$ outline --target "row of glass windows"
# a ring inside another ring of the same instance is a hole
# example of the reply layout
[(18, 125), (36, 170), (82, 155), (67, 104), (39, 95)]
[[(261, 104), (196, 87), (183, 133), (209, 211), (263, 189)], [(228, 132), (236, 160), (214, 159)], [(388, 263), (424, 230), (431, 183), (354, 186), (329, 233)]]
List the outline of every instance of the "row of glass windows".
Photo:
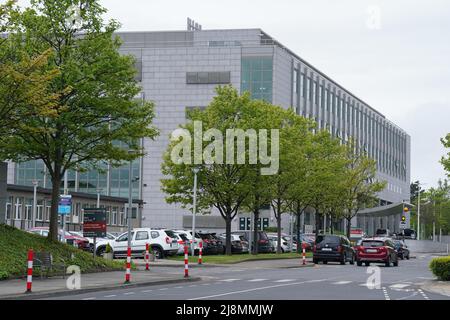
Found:
[(246, 92), (250, 92), (252, 99), (257, 99), (264, 100), (268, 102), (272, 102), (273, 73), (273, 60), (271, 56), (259, 56), (255, 57), (242, 57), (241, 62), (241, 93)]
[[(317, 119), (320, 128), (328, 127), (334, 136), (341, 138), (353, 136), (359, 141), (362, 148), (366, 149), (369, 155), (377, 160), (379, 170), (406, 181), (406, 164), (407, 136), (400, 130), (391, 125), (381, 117), (337, 88), (331, 88), (322, 82), (315, 80), (313, 76), (307, 76), (307, 72), (300, 72), (298, 68), (293, 69), (293, 100), (299, 114)], [(300, 106), (303, 99), (302, 108)]]

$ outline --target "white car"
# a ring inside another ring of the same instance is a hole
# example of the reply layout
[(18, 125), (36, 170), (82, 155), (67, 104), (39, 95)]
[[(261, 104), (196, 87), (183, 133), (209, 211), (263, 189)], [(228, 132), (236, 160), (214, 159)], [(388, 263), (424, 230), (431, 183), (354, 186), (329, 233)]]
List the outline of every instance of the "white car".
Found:
[[(186, 240), (188, 240), (191, 245), (192, 241), (193, 241), (192, 230), (173, 230), (178, 236), (179, 237), (178, 242), (180, 246), (178, 253), (179, 254), (184, 254), (184, 245)], [(194, 245), (194, 252), (197, 252), (199, 249), (199, 244), (202, 240), (200, 236), (199, 236), (197, 232), (196, 235)], [(191, 253), (191, 249), (189, 246), (189, 253)]]
[[(281, 249), (282, 253), (289, 252), (291, 252), (291, 248), (290, 246), (289, 239), (285, 236), (282, 235), (281, 238)], [(278, 244), (278, 238), (277, 234), (267, 234), (268, 238), (273, 241), (275, 248), (275, 252), (276, 252)]]
[[(161, 259), (169, 255), (174, 255), (178, 252), (179, 246), (177, 239), (177, 237), (172, 230), (166, 229), (138, 228), (132, 230), (131, 235), (132, 238), (131, 243), (131, 251), (132, 257), (138, 257), (142, 258), (145, 257), (146, 244), (149, 243), (151, 251), (157, 259)], [(113, 257), (126, 257), (128, 248), (128, 232), (125, 232), (117, 237), (114, 241), (106, 240), (102, 241), (97, 244), (96, 254), (101, 255), (105, 252), (106, 246), (109, 243), (113, 252)]]
[[(102, 238), (96, 238), (96, 243), (98, 243), (101, 241), (107, 240), (111, 241), (116, 239), (116, 237), (110, 233), (106, 233), (106, 237)], [(84, 237), (87, 239), (88, 239), (91, 250), (92, 253), (94, 246), (94, 239), (89, 237)], [(70, 234), (75, 235), (81, 237), (83, 237), (83, 232), (73, 231), (69, 231)], [(97, 247), (98, 249), (98, 244)]]

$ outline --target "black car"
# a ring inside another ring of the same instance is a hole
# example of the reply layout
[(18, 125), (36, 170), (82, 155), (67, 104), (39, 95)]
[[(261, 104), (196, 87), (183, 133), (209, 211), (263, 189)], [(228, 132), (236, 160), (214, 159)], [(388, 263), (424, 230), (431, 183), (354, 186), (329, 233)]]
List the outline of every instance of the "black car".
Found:
[(410, 252), (403, 240), (394, 240), (393, 239), (394, 247), (397, 252), (398, 257), (403, 260), (405, 259), (409, 260), (410, 256)]
[(217, 248), (218, 253), (220, 254), (224, 254), (225, 252), (226, 247), (225, 246), (225, 241), (223, 241), (220, 237), (215, 234), (217, 233), (211, 233), (211, 237), (216, 240)]
[(415, 240), (417, 239), (417, 235), (415, 230), (411, 229), (404, 229), (399, 235), (401, 238), (406, 239), (411, 239)]
[(202, 240), (203, 245), (202, 254), (208, 255), (209, 254), (219, 254), (217, 240), (209, 233), (198, 233), (198, 235)]
[[(231, 252), (234, 253), (247, 253), (248, 251), (248, 243), (249, 242), (245, 241), (244, 237), (239, 235), (233, 234), (231, 234)], [(226, 234), (222, 234), (218, 236), (221, 240), (224, 246), (224, 254), (226, 250)]]
[(356, 253), (347, 237), (339, 235), (318, 235), (315, 242), (313, 249), (313, 261), (316, 265), (321, 261), (326, 264), (330, 261), (340, 262), (343, 266), (346, 262), (350, 262), (350, 264), (354, 264)]
[[(269, 241), (269, 239), (267, 235), (264, 231), (258, 231), (257, 242), (258, 240), (258, 253), (268, 253), (272, 252), (272, 246)], [(232, 234), (236, 234), (241, 236), (250, 244), (248, 245), (252, 245), (249, 240), (251, 236), (253, 239), (253, 231), (251, 235), (250, 236), (250, 231), (235, 231), (237, 232), (232, 232)]]

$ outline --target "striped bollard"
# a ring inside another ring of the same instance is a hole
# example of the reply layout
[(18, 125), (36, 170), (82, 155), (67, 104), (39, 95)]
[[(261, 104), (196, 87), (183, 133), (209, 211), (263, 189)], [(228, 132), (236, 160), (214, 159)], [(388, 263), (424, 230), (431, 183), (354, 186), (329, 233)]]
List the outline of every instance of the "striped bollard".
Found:
[(146, 269), (144, 270), (148, 271), (149, 269), (149, 245), (150, 244), (146, 243), (146, 250), (145, 255), (146, 265)]
[(306, 265), (306, 259), (305, 248), (306, 246), (303, 242), (302, 244), (302, 260), (303, 260), (302, 264), (305, 265)]
[(199, 251), (198, 264), (201, 265), (202, 263), (202, 253), (203, 245), (203, 241), (200, 241), (199, 244)]
[(127, 255), (126, 266), (126, 272), (125, 283), (129, 283), (130, 282), (131, 274), (131, 247), (128, 247)]
[(27, 286), (26, 293), (31, 293), (32, 291), (32, 283), (33, 265), (33, 251), (31, 248), (28, 252), (27, 267)]
[(188, 270), (188, 244), (186, 241), (184, 249), (184, 259), (185, 265), (184, 276), (185, 278), (189, 277)]

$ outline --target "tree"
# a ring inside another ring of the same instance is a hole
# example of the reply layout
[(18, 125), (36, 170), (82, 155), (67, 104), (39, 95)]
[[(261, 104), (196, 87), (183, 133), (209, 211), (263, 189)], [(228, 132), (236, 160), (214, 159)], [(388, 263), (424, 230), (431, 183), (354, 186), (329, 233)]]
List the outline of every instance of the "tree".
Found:
[[(17, 162), (42, 159), (51, 178), (52, 186), (49, 239), (56, 241), (58, 233), (58, 213), (57, 209), (62, 179), (66, 170), (91, 169), (98, 167), (100, 162), (106, 161), (116, 166), (144, 155), (140, 140), (145, 137), (152, 138), (157, 135), (157, 130), (151, 125), (154, 115), (152, 103), (140, 101), (135, 98), (142, 91), (135, 79), (134, 59), (130, 56), (119, 55), (120, 39), (112, 34), (120, 27), (116, 21), (104, 22), (102, 16), (106, 11), (97, 0), (31, 0), (31, 6), (15, 16), (11, 23), (11, 33), (9, 37), (14, 48), (24, 48), (30, 56), (47, 50), (51, 52), (46, 63), (46, 70), (58, 69), (58, 73), (50, 82), (47, 88), (50, 94), (56, 97), (54, 112), (47, 115), (36, 114), (21, 120), (13, 135), (1, 136), (0, 143), (1, 155), (3, 159), (10, 159)], [(73, 12), (77, 12), (76, 19)]]
[(351, 224), (352, 218), (356, 216), (361, 209), (375, 205), (377, 199), (376, 194), (384, 189), (386, 185), (385, 181), (375, 181), (376, 169), (376, 162), (367, 156), (365, 152), (359, 151), (352, 139), (346, 146), (346, 157), (348, 161), (344, 176), (345, 178), (344, 182), (345, 194), (344, 198), (345, 204), (345, 208), (344, 217), (347, 222), (346, 235), (350, 238)]
[[(179, 135), (173, 135), (162, 164), (162, 173), (168, 177), (161, 180), (163, 190), (167, 195), (165, 200), (169, 203), (178, 203), (184, 208), (192, 208), (193, 198), (192, 194), (193, 178), (192, 168), (199, 168), (197, 203), (199, 211), (208, 211), (212, 207), (216, 208), (225, 221), (226, 229), (226, 254), (231, 255), (231, 223), (241, 207), (249, 192), (249, 186), (243, 182), (250, 170), (247, 165), (234, 162), (229, 164), (210, 161), (205, 161), (204, 156), (208, 154), (207, 150), (215, 149), (213, 159), (221, 156), (225, 160), (224, 154), (225, 150), (220, 151), (219, 148), (214, 148), (214, 142), (223, 142), (225, 136), (228, 129), (244, 129), (245, 108), (257, 107), (256, 103), (250, 99), (249, 94), (239, 95), (237, 91), (230, 86), (216, 88), (217, 94), (205, 110), (196, 109), (189, 113), (189, 123), (180, 126)], [(205, 139), (202, 132), (215, 132), (216, 137), (211, 136)], [(233, 159), (237, 159), (238, 148), (233, 148)], [(248, 150), (243, 153), (244, 159), (248, 159)], [(201, 124), (201, 132), (195, 129)], [(199, 150), (195, 148), (196, 143), (200, 146)], [(181, 157), (179, 162), (173, 158)], [(200, 161), (195, 161), (196, 157), (200, 157)]]
[[(447, 174), (450, 178), (450, 152), (449, 150), (446, 157), (442, 157), (441, 162), (447, 172)], [(441, 139), (441, 141), (445, 148), (450, 148), (450, 133), (448, 133), (446, 137)]]

